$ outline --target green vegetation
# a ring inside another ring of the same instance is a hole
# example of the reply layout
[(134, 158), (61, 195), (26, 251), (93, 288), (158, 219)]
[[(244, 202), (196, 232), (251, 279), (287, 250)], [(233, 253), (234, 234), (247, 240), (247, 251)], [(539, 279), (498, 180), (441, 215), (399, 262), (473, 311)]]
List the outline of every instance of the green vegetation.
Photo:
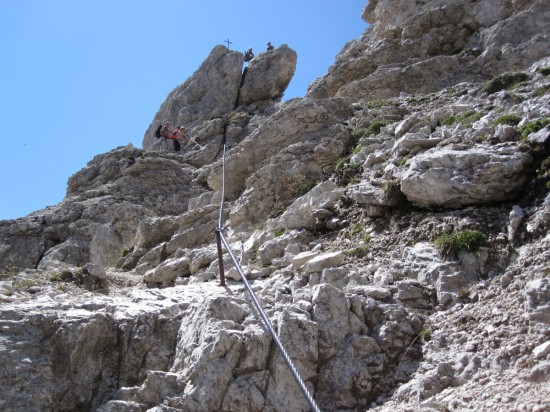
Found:
[(364, 136), (365, 137), (367, 137), (373, 134), (379, 134), (381, 130), (381, 128), (386, 126), (387, 122), (383, 120), (375, 120), (365, 129)]
[(216, 112), (211, 115), (209, 120), (223, 119), (224, 113), (220, 112)]
[(367, 233), (363, 233), (365, 232), (365, 228), (361, 223), (357, 223), (350, 227), (345, 236), (349, 239), (355, 239), (360, 236), (362, 236), (362, 241), (364, 245), (368, 245), (371, 240), (371, 236)]
[(363, 135), (365, 129), (363, 128), (357, 128), (359, 129), (355, 129), (351, 132), (351, 136), (352, 146), (356, 144)]
[(338, 184), (346, 185), (354, 180), (354, 176), (361, 171), (361, 163), (350, 163), (350, 157), (343, 157), (339, 158), (334, 167), (333, 172), (334, 175)]
[(525, 124), (519, 127), (520, 139), (524, 140), (532, 133), (536, 132), (550, 124), (550, 118), (544, 116), (544, 118), (533, 121)]
[(383, 99), (379, 100), (371, 101), (367, 103), (367, 107), (370, 109), (375, 109), (387, 106), (399, 106), (399, 103), (397, 102), (396, 102)]
[(459, 298), (463, 301), (467, 300), (470, 293), (471, 287), (467, 286), (463, 286), (465, 287), (460, 288), (458, 292), (458, 294)]
[(530, 79), (529, 74), (524, 72), (509, 72), (498, 76), (493, 79), (489, 81), (483, 86), (481, 90), (489, 94), (492, 94), (502, 90), (506, 90), (510, 89), (515, 86)]
[(494, 125), (504, 124), (512, 126), (516, 126), (522, 119), (520, 116), (513, 114), (506, 114), (508, 115), (503, 115), (494, 120)]
[(273, 233), (275, 237), (279, 237), (283, 235), (285, 233), (286, 229), (284, 227), (278, 226), (273, 231)]
[(409, 155), (398, 157), (400, 158), (396, 159), (394, 163), (398, 166), (404, 166), (408, 160), (410, 160), (412, 157), (413, 156), (409, 154)]
[(224, 127), (228, 127), (230, 125), (237, 114), (237, 112), (235, 111), (231, 111), (226, 117), (225, 115)]
[(436, 247), (442, 256), (447, 257), (456, 257), (460, 251), (464, 251), (473, 252), (477, 251), (480, 247), (485, 245), (487, 241), (486, 235), (480, 231), (474, 230), (466, 230), (452, 234), (444, 234), (437, 237), (434, 241)]
[(359, 163), (350, 163), (350, 156), (333, 156), (326, 155), (320, 159), (320, 164), (324, 173), (330, 173), (338, 185), (346, 185), (356, 181), (355, 176), (362, 171), (361, 170), (362, 165)]
[(353, 257), (362, 258), (366, 256), (368, 252), (368, 245), (360, 245), (358, 246), (345, 252), (344, 252), (346, 256), (351, 257)]
[(452, 86), (454, 87), (451, 87), (446, 90), (447, 94), (451, 94), (455, 93), (460, 89), (456, 86)]
[(353, 149), (352, 154), (353, 155), (359, 153), (361, 151), (362, 147), (361, 145), (358, 145)]
[(430, 326), (426, 325), (418, 334), (419, 337), (424, 341), (429, 341), (431, 338), (432, 332)]
[(460, 121), (465, 127), (471, 127), (473, 123), (481, 119), (482, 115), (483, 114), (473, 111), (468, 111), (470, 112), (466, 112), (466, 116), (463, 117), (465, 118), (461, 118)]
[(360, 234), (364, 231), (364, 227), (362, 224), (358, 223), (356, 223), (349, 229), (347, 237), (351, 239), (352, 238)]
[(454, 124), (455, 122), (456, 124), (456, 117), (453, 115), (450, 116), (444, 119), (441, 123), (442, 125), (446, 125), (449, 126)]
[(482, 116), (481, 114), (475, 111), (471, 110), (472, 111), (467, 111), (458, 115), (452, 115), (443, 120), (440, 124), (450, 126), (458, 123), (462, 123), (462, 125), (466, 127), (470, 127), (475, 121), (479, 120)]
[(304, 177), (300, 179), (291, 181), (287, 186), (288, 191), (292, 193), (293, 195), (298, 197), (303, 195), (307, 193), (316, 186), (318, 182), (312, 179), (308, 179)]
[(533, 94), (533, 97), (539, 97), (544, 95), (550, 92), (550, 85), (545, 85), (535, 89), (532, 94)]
[(387, 122), (383, 120), (374, 120), (368, 127), (364, 128), (355, 129), (352, 133), (352, 138), (358, 139), (362, 137), (370, 137), (368, 136), (379, 134), (381, 130), (381, 128), (386, 126)]
[(32, 278), (34, 279), (22, 279), (14, 281), (11, 286), (6, 289), (4, 293), (6, 294), (4, 295), (10, 296), (14, 293), (18, 291), (25, 290), (33, 286), (37, 286), (41, 284), (42, 282), (38, 279), (36, 279)]
[(62, 280), (59, 273), (55, 272), (49, 275), (49, 280), (52, 282), (60, 282)]

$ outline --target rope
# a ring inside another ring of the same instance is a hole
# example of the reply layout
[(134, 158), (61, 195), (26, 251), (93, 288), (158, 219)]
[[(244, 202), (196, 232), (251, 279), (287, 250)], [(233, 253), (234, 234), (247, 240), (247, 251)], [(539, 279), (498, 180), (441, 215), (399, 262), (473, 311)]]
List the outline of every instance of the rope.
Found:
[(218, 226), (215, 230), (218, 246), (218, 252), (220, 271), (221, 285), (225, 285), (225, 280), (223, 270), (223, 262), (222, 253), (220, 245), (220, 241), (223, 243), (233, 263), (243, 282), (248, 293), (266, 328), (267, 328), (276, 344), (276, 345), (309, 405), (312, 411), (317, 412), (321, 412), (315, 401), (306, 386), (272, 326), (268, 318), (244, 274), (240, 264), (233, 253), (222, 232), (222, 218), (225, 194), (225, 163), (226, 145), (224, 140), (223, 146), (222, 167), (222, 196), (219, 214)]

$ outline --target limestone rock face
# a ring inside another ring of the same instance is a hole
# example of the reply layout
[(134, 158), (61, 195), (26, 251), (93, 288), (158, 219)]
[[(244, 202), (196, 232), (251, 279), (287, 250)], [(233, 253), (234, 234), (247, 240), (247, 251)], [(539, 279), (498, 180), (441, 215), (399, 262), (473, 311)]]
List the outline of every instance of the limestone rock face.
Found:
[(243, 55), (239, 52), (229, 50), (225, 47), (220, 45), (215, 47), (207, 58), (193, 75), (169, 94), (166, 100), (161, 106), (144, 137), (143, 146), (145, 150), (155, 143), (156, 139), (154, 135), (157, 126), (169, 120), (174, 127), (184, 125), (189, 128), (195, 122), (207, 120), (215, 116), (220, 116), (225, 113), (229, 113), (235, 106), (242, 77), (242, 71)]
[(354, 99), (381, 99), (397, 96), (402, 92), (414, 93), (434, 91), (464, 81), (478, 81), (494, 75), (528, 66), (546, 55), (550, 44), (550, 30), (547, 24), (550, 12), (547, 2), (543, 0), (532, 0), (519, 2), (511, 0), (478, 2), (467, 0), (418, 2), (414, 0), (396, 2), (389, 0), (369, 1), (363, 12), (363, 19), (372, 24), (359, 39), (348, 43), (337, 56), (336, 61), (325, 76), (318, 79), (309, 86), (307, 96), (313, 98), (324, 98), (334, 96), (345, 96)]
[[(125, 250), (133, 247), (139, 223), (147, 218), (162, 215), (178, 215), (188, 210), (188, 199), (205, 191), (192, 180), (192, 167), (182, 163), (181, 158), (168, 154), (150, 153), (128, 146), (97, 156), (83, 169), (69, 178), (66, 199), (61, 204), (30, 214), (25, 223), (4, 226), (3, 246), (0, 252), (0, 269), (7, 270), (17, 268), (61, 268), (65, 265), (82, 266), (89, 262), (107, 266), (114, 265), (120, 258)], [(21, 247), (26, 238), (30, 247)]]
[[(369, 1), (363, 16), (374, 23), (361, 38), (347, 44), (326, 76), (313, 83), (308, 98), (280, 102), (296, 58), (286, 46), (252, 60), (242, 83), (242, 55), (217, 46), (198, 71), (170, 94), (152, 123), (188, 121), (191, 140), (178, 152), (147, 130), (143, 150), (128, 145), (97, 156), (69, 180), (66, 198), (59, 204), (15, 220), (0, 222), (0, 411), (92, 410), (102, 412), (171, 411), (285, 411), (310, 409), (241, 282), (244, 274), (300, 375), (322, 411), (481, 410), (544, 410), (550, 397), (549, 304), (550, 221), (549, 166), (550, 106), (547, 25), (548, 3), (535, 0), (377, 1)], [(508, 87), (492, 74), (518, 69), (521, 82)], [(219, 256), (215, 233), (222, 233), (225, 241)], [(226, 286), (220, 286), (220, 262), (224, 268)]]
[[(200, 155), (187, 156), (187, 160), (194, 165), (203, 165), (211, 162), (218, 152), (214, 147), (219, 148), (219, 137), (225, 135), (227, 125), (221, 119), (229, 123), (228, 115), (240, 106), (256, 105), (251, 109), (265, 109), (280, 101), (295, 72), (297, 57), (296, 52), (284, 44), (269, 52), (260, 53), (248, 64), (243, 73), (242, 67), (244, 57), (240, 52), (232, 51), (221, 45), (215, 47), (210, 54), (193, 75), (169, 94), (156, 114), (143, 139), (143, 148), (161, 151), (172, 151), (171, 142), (156, 138), (154, 134), (159, 125), (169, 122), (175, 127), (182, 125), (186, 126), (189, 136), (196, 142), (203, 146), (206, 144), (208, 151), (201, 147)], [(213, 147), (209, 144), (213, 139), (218, 140)]]
[(248, 65), (243, 76), (243, 80), (242, 85), (239, 91), (239, 98), (237, 104), (241, 106), (247, 106), (252, 103), (262, 106), (275, 103), (280, 101), (295, 72), (297, 60), (297, 53), (284, 44), (274, 50), (258, 54)]
[[(61, 309), (62, 301), (47, 299), (32, 308), (23, 306), (0, 307), (0, 321), (5, 339), (0, 355), (3, 366), (0, 371), (4, 389), (0, 405), (5, 410), (79, 409), (86, 410), (119, 411), (132, 405), (144, 409), (163, 404), (182, 410), (210, 411), (231, 409), (237, 402), (242, 410), (261, 410), (265, 408), (281, 411), (297, 406), (306, 409), (307, 404), (282, 358), (274, 355), (270, 335), (258, 325), (249, 303), (244, 299), (242, 287), (237, 284), (229, 287), (233, 297), (226, 294), (226, 290), (211, 283), (176, 287), (155, 291), (135, 291), (127, 297), (79, 299)], [(275, 307), (270, 313), (276, 322), (277, 333), (287, 344), (289, 356), (294, 359), (304, 381), (309, 385), (314, 378), (320, 390), (318, 397), (325, 410), (335, 410), (344, 406), (364, 405), (366, 398), (380, 392), (385, 384), (374, 383), (368, 370), (381, 369), (385, 358), (394, 358), (403, 353), (420, 326), (418, 318), (400, 309), (381, 305), (366, 297), (352, 299), (331, 285), (319, 285), (313, 291)], [(261, 299), (273, 299), (274, 288), (266, 288)], [(339, 389), (337, 397), (330, 397), (335, 381)], [(391, 369), (377, 371), (387, 378), (393, 373)], [(25, 383), (17, 380), (21, 369), (25, 374)], [(34, 383), (22, 391), (21, 384)], [(310, 305), (310, 311), (304, 309), (303, 304)], [(18, 322), (5, 321), (8, 317)], [(251, 389), (242, 393), (242, 387)]]
[[(328, 160), (333, 160), (343, 153), (349, 134), (341, 123), (345, 116), (350, 114), (350, 108), (340, 99), (309, 101), (299, 99), (277, 105), (275, 113), (267, 119), (237, 146), (227, 153), (226, 162), (233, 164), (226, 172), (227, 187), (226, 194), (230, 200), (239, 198), (229, 214), (233, 225), (238, 225), (243, 222), (255, 222), (268, 216), (274, 210), (278, 210), (312, 188), (324, 175), (322, 165)], [(217, 163), (211, 166), (207, 181), (210, 187), (216, 190), (221, 190), (221, 165)]]

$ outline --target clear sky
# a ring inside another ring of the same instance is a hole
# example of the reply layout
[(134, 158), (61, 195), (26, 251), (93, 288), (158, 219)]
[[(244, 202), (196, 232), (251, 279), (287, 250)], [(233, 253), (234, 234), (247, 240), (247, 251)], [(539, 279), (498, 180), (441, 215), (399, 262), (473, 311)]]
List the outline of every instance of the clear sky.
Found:
[(286, 44), (298, 53), (297, 71), (282, 100), (304, 96), (308, 83), (325, 74), (346, 42), (357, 38), (368, 26), (360, 17), (367, 0), (281, 0), (269, 2), (258, 0), (0, 0), (0, 134), (2, 143), (0, 153), (0, 220), (17, 218), (62, 201), (65, 195), (68, 178), (84, 167), (93, 157), (129, 143), (141, 148), (144, 134), (169, 92), (195, 72), (214, 47), (228, 39), (232, 42), (229, 48), (243, 52), (250, 46), (255, 52), (264, 51), (267, 40), (275, 45)]

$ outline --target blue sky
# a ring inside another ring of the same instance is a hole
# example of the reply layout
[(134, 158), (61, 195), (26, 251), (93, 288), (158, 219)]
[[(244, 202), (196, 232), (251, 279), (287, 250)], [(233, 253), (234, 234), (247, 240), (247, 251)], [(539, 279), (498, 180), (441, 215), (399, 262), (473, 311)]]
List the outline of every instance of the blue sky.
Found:
[(368, 26), (359, 16), (367, 0), (281, 0), (272, 2), (253, 0), (6, 0), (0, 2), (0, 128), (2, 143), (0, 154), (0, 220), (17, 218), (64, 200), (68, 178), (81, 169), (96, 155), (130, 143), (141, 148), (143, 136), (158, 109), (170, 91), (193, 74), (214, 47), (229, 38), (232, 49), (243, 51), (250, 47), (262, 52), (268, 39), (276, 46), (286, 43), (298, 53), (297, 71), (283, 99), (304, 96), (308, 84), (326, 72), (346, 42), (357, 38)]

